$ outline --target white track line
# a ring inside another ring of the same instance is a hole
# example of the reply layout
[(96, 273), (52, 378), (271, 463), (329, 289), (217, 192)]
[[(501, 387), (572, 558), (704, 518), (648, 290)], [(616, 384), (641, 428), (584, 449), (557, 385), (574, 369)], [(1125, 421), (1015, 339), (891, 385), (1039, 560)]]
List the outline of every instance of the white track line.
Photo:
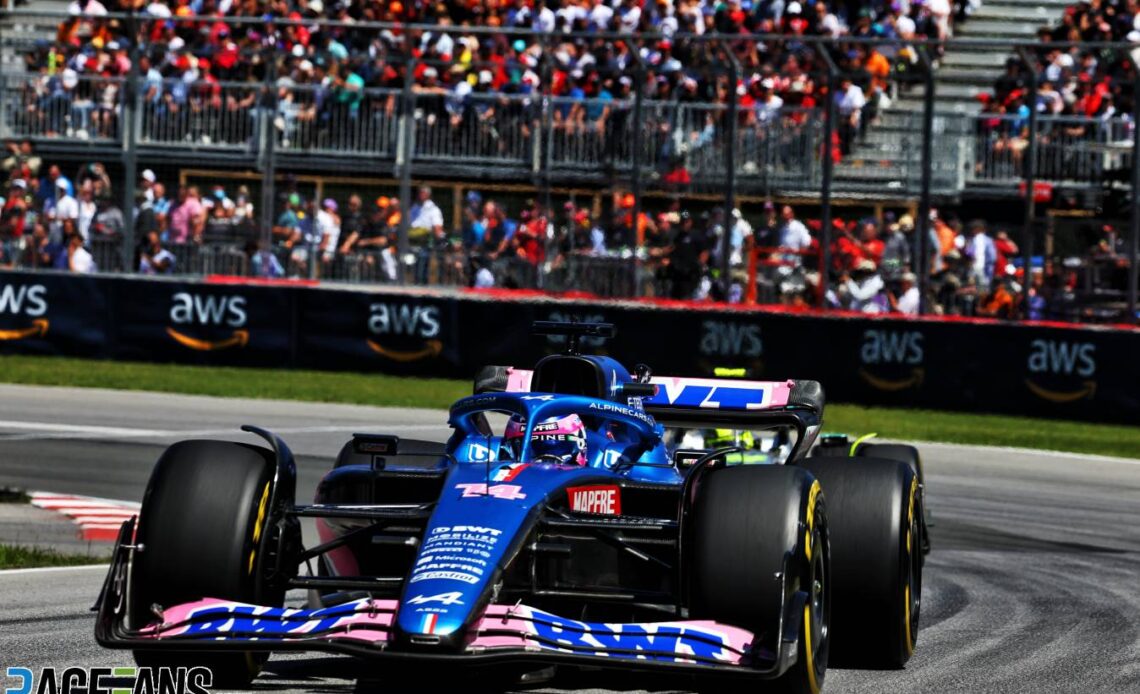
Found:
[[(88, 439), (104, 439), (167, 438), (173, 437), (184, 438), (238, 435), (243, 434), (238, 425), (222, 428), (190, 430), (133, 428), (5, 420), (0, 420), (0, 430), (5, 429), (40, 433), (0, 434), (0, 442), (6, 441)], [(270, 429), (278, 435), (319, 433), (354, 433), (370, 429), (370, 425), (327, 425), (321, 426), (285, 427)], [(383, 427), (386, 431), (398, 432), (407, 431), (437, 431), (445, 428), (446, 424), (429, 424), (388, 425)]]
[(1042, 449), (974, 444), (924, 441), (898, 441), (891, 439), (881, 439), (885, 442), (888, 441), (913, 445), (917, 447), (934, 447), (952, 449), (971, 449), (1013, 455), (1036, 456), (1085, 460), (1095, 462), (1131, 465), (1140, 465), (1140, 459), (1109, 456), (1105, 455), (1059, 451), (1047, 449)]
[(105, 563), (103, 564), (96, 564), (56, 567), (23, 568), (17, 569), (0, 569), (0, 578), (16, 575), (27, 574), (85, 570), (99, 569), (107, 570), (109, 564)]

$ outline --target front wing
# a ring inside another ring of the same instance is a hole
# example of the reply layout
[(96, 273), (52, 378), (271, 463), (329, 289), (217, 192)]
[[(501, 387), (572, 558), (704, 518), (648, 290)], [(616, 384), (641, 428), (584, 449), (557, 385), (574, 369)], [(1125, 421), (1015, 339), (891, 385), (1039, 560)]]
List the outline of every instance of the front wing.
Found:
[[(396, 643), (394, 631), (398, 601), (363, 598), (321, 609), (277, 608), (210, 598), (168, 607), (149, 625), (131, 630), (125, 622), (129, 566), (129, 548), (120, 543), (97, 605), (96, 639), (104, 647), (178, 651), (195, 650), (281, 651), (292, 650), (334, 651), (359, 656), (402, 660), (448, 660), (455, 664), (486, 665), (520, 663), (570, 664), (629, 669), (667, 669), (734, 676), (775, 677), (791, 665), (769, 650), (756, 646), (756, 635), (747, 630), (710, 621), (689, 620), (647, 623), (595, 623), (568, 619), (522, 604), (489, 606), (472, 630), (466, 646), (459, 651)], [(781, 645), (784, 658), (796, 652), (794, 643)], [(424, 611), (424, 620), (431, 620), (431, 611)]]

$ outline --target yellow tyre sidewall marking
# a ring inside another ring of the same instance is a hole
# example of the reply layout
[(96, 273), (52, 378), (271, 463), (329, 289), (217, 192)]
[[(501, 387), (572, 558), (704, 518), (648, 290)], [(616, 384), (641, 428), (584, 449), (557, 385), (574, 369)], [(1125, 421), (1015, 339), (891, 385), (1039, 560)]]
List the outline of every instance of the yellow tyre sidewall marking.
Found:
[(804, 617), (805, 663), (810, 691), (814, 694), (819, 694), (820, 687), (815, 675), (813, 655), (811, 640), (810, 602), (804, 609)]
[[(814, 656), (811, 639), (812, 626), (811, 613), (811, 598), (804, 607), (803, 623), (805, 663), (810, 691), (814, 694), (819, 694), (820, 688), (814, 669)], [(814, 480), (809, 490), (806, 513), (805, 550), (805, 556), (810, 561), (812, 557), (812, 547), (814, 524), (814, 513), (818, 497), (821, 492), (821, 486), (818, 480)]]
[(259, 502), (256, 520), (252, 533), (252, 546), (248, 563), (248, 573), (252, 574), (254, 568), (258, 542), (260, 538), (267, 511), (271, 482), (266, 482)]
[[(906, 540), (906, 560), (913, 571), (912, 565), (914, 512), (917, 494), (917, 477), (913, 477), (910, 488), (907, 517)], [(912, 632), (911, 621), (911, 603), (910, 583), (909, 580), (904, 590), (904, 615), (905, 643), (908, 656), (913, 654), (915, 645)]]

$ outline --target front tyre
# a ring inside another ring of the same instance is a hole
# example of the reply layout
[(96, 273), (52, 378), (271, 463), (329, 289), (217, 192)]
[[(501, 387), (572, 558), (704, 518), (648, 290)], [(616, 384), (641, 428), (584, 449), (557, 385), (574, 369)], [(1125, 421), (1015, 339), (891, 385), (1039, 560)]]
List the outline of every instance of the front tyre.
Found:
[(782, 616), (798, 625), (796, 662), (777, 682), (782, 691), (812, 694), (820, 692), (828, 664), (831, 605), (829, 523), (820, 483), (802, 469), (789, 466), (736, 466), (712, 470), (700, 481), (693, 503), (690, 542), (690, 618), (708, 619), (745, 628), (761, 636), (774, 653), (782, 636), (776, 633)]
[(921, 606), (923, 556), (922, 551), (922, 505), (916, 472), (908, 463), (872, 458), (846, 458), (812, 457), (798, 463), (818, 478), (826, 490), (831, 524), (833, 661), (846, 667), (902, 668), (913, 654), (918, 635)]
[[(156, 620), (156, 610), (206, 597), (276, 606), (283, 605), (283, 591), (265, 591), (257, 571), (257, 553), (262, 534), (269, 530), (269, 506), (275, 467), (271, 451), (240, 443), (201, 440), (179, 442), (169, 447), (156, 464), (143, 500), (135, 542), (144, 548), (135, 554), (131, 571), (130, 627), (136, 629)], [(139, 665), (176, 667), (207, 666), (213, 673), (213, 688), (240, 688), (248, 686), (267, 658), (260, 654), (241, 652), (181, 652), (137, 650), (134, 657)]]

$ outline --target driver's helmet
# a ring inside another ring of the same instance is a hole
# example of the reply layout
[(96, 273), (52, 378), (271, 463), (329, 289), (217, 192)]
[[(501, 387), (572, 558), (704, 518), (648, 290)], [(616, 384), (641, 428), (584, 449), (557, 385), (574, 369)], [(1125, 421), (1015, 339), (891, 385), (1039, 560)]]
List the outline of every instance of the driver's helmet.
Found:
[[(552, 417), (535, 424), (530, 439), (530, 452), (532, 457), (551, 456), (558, 458), (563, 464), (585, 466), (587, 462), (586, 428), (578, 414), (570, 414), (563, 417)], [(522, 439), (525, 432), (525, 421), (517, 417), (512, 417), (508, 422), (504, 435), (504, 442), (517, 460), (522, 448)]]

